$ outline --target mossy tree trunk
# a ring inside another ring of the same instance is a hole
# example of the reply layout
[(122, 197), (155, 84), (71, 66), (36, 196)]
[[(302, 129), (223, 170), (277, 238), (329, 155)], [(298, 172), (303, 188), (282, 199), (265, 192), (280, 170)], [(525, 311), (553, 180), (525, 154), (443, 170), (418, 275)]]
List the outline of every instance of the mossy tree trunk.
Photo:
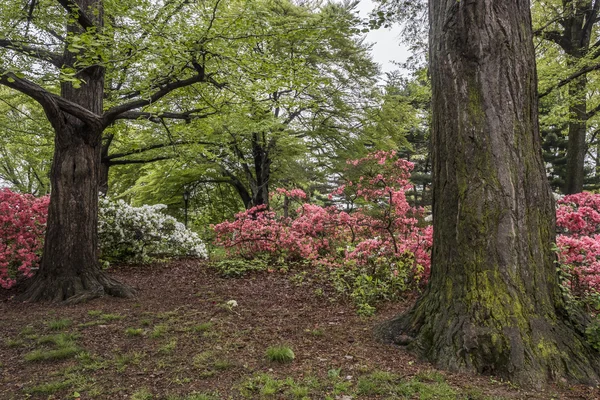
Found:
[(552, 248), (555, 235), (555, 210), (541, 155), (537, 110), (537, 82), (532, 38), (529, 0), (430, 0), (430, 66), (432, 85), (434, 198), (433, 203), (434, 238), (431, 275), (428, 288), (411, 311), (382, 325), (379, 332), (387, 339), (408, 346), (439, 367), (452, 370), (494, 374), (521, 384), (537, 385), (562, 378), (583, 382), (598, 382), (598, 355), (585, 341), (583, 331), (584, 319), (569, 316), (562, 298)]

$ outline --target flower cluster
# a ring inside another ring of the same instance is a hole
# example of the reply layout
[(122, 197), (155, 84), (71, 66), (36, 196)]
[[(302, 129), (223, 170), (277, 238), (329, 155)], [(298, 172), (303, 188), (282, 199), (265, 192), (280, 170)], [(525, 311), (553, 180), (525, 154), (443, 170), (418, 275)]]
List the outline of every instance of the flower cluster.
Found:
[(557, 225), (558, 231), (557, 242), (559, 261), (569, 279), (565, 283), (576, 297), (584, 297), (594, 292), (600, 294), (600, 194), (593, 194), (584, 192), (563, 197), (557, 203)]
[[(214, 226), (217, 244), (224, 246), (231, 252), (247, 258), (253, 258), (262, 253), (267, 253), (290, 260), (307, 259), (321, 265), (333, 266), (348, 265), (378, 269), (385, 263), (386, 275), (399, 275), (393, 265), (400, 265), (411, 270), (410, 274), (401, 273), (416, 281), (424, 282), (429, 273), (432, 236), (432, 227), (420, 227), (419, 222), (422, 216), (422, 210), (409, 206), (405, 192), (412, 188), (409, 179), (413, 164), (405, 160), (397, 159), (394, 152), (376, 152), (357, 160), (348, 161), (348, 167), (344, 175), (345, 181), (328, 197), (340, 205), (327, 207), (309, 203), (301, 203), (291, 217), (282, 216), (264, 206), (255, 207), (236, 215), (234, 221), (227, 221)], [(304, 202), (308, 196), (299, 189), (277, 189), (276, 194)], [(406, 260), (409, 253), (412, 263), (394, 263), (394, 259)]]
[(182, 256), (207, 257), (205, 245), (195, 233), (187, 229), (174, 218), (161, 212), (167, 206), (161, 205), (134, 207), (121, 200), (114, 201), (105, 197), (99, 200), (99, 219), (98, 230), (102, 259), (109, 260), (145, 262), (157, 256)]
[[(122, 201), (112, 201), (107, 198), (101, 198), (99, 202), (99, 224), (98, 229), (101, 255), (104, 260), (133, 261), (148, 261), (153, 257), (191, 256), (206, 258), (207, 252), (204, 244), (194, 232), (188, 230), (173, 218), (160, 212), (167, 206), (162, 205), (133, 207)], [(15, 285), (17, 276), (27, 278), (33, 275), (32, 268), (38, 266), (42, 250), (48, 211), (49, 197), (36, 198), (30, 195), (22, 195), (6, 189), (0, 189), (0, 287), (8, 289)]]
[(0, 189), (0, 287), (7, 289), (15, 285), (17, 276), (28, 277), (33, 275), (32, 268), (36, 267), (38, 263), (43, 244), (43, 237), (46, 225), (49, 197), (36, 198), (30, 195), (22, 195), (6, 189)]

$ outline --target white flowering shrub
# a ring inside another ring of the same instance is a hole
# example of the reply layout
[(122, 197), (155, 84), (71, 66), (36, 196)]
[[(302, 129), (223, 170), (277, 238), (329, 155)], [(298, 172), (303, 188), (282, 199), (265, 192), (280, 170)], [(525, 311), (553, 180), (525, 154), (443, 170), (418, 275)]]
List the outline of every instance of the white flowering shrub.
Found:
[(156, 257), (188, 256), (207, 258), (207, 253), (205, 245), (195, 232), (189, 230), (174, 218), (161, 212), (166, 206), (161, 204), (150, 206), (134, 207), (121, 200), (114, 201), (105, 197), (99, 197), (99, 220), (98, 229), (101, 254), (101, 258), (106, 261), (116, 261), (147, 262)]

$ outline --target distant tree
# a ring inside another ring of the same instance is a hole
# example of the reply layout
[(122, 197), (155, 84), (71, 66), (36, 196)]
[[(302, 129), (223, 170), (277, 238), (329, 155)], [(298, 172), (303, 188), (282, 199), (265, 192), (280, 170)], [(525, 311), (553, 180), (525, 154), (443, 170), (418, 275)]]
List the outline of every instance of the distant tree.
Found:
[[(217, 113), (205, 119), (167, 124), (172, 137), (189, 144), (177, 148), (178, 160), (162, 161), (140, 169), (136, 187), (127, 191), (139, 202), (157, 201), (156, 195), (179, 200), (182, 187), (196, 187), (226, 185), (238, 195), (240, 205), (247, 208), (268, 203), (271, 190), (275, 185), (290, 186), (321, 182), (330, 171), (349, 157), (364, 155), (366, 145), (388, 149), (395, 146), (395, 138), (404, 132), (397, 130), (375, 133), (366, 129), (372, 115), (368, 112), (378, 108), (381, 102), (381, 94), (375, 85), (378, 68), (371, 58), (359, 30), (360, 20), (352, 13), (352, 7), (332, 3), (319, 7), (299, 6), (287, 1), (270, 2), (264, 15), (269, 22), (258, 28), (251, 47), (240, 65), (241, 73), (229, 81), (222, 93), (227, 99)], [(287, 31), (274, 35), (266, 35), (268, 26), (285, 26)], [(165, 171), (169, 171), (169, 182), (164, 182)]]
[[(548, 62), (553, 64), (551, 68), (541, 70), (549, 74), (545, 78), (544, 87), (540, 94), (542, 99), (558, 88), (567, 87), (568, 91), (553, 101), (559, 106), (552, 109), (553, 113), (561, 113), (556, 109), (567, 105), (567, 120), (566, 163), (561, 167), (563, 183), (562, 191), (567, 194), (579, 193), (583, 190), (586, 179), (585, 161), (588, 153), (588, 129), (590, 122), (600, 110), (590, 99), (591, 87), (592, 82), (589, 75), (600, 68), (600, 41), (594, 38), (598, 35), (600, 4), (598, 0), (569, 1), (547, 0), (533, 1), (536, 20), (534, 35), (546, 43), (541, 43), (538, 53), (540, 58), (549, 57)], [(556, 52), (551, 46), (561, 50)], [(556, 143), (551, 133), (550, 139)], [(557, 74), (557, 69), (562, 74)]]

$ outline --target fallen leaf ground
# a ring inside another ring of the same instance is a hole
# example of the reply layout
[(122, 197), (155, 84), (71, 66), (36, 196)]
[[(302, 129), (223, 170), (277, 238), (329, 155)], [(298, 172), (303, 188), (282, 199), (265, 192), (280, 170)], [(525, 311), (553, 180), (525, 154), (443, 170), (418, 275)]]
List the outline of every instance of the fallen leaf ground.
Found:
[[(238, 279), (221, 278), (207, 263), (190, 260), (182, 260), (165, 264), (120, 267), (111, 273), (139, 290), (138, 298), (133, 300), (106, 298), (75, 306), (19, 303), (13, 300), (11, 291), (0, 291), (0, 399), (157, 399), (180, 400), (235, 399), (493, 399), (600, 399), (600, 391), (582, 386), (551, 387), (543, 391), (529, 391), (490, 377), (440, 372), (400, 348), (379, 343), (373, 338), (372, 330), (375, 325), (407, 307), (410, 302), (384, 304), (373, 318), (359, 317), (349, 302), (335, 297), (327, 286), (302, 274), (257, 272)], [(296, 357), (287, 363), (272, 362), (265, 356), (269, 346), (288, 346)], [(236, 300), (237, 306), (226, 306), (228, 300)]]

